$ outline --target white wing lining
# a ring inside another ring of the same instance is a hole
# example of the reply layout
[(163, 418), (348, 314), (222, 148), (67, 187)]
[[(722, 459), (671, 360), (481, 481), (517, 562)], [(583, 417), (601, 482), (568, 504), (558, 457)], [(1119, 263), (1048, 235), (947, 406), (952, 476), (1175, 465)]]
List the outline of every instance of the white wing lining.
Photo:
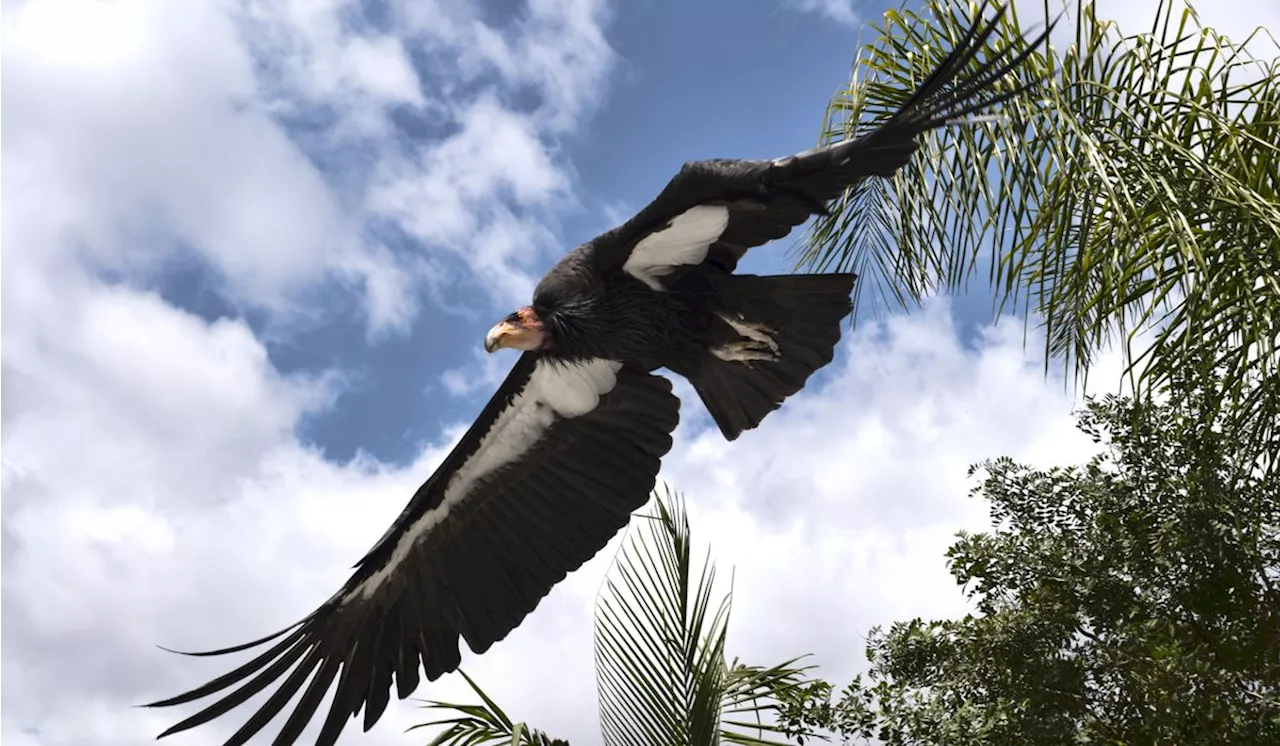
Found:
[(621, 363), (597, 358), (576, 364), (544, 360), (538, 362), (526, 385), (499, 414), (492, 426), (482, 438), (476, 450), (451, 477), (445, 487), (441, 502), (414, 521), (399, 538), (387, 562), (344, 596), (343, 603), (358, 594), (367, 599), (386, 581), (407, 557), (415, 544), (447, 517), (451, 509), (467, 496), (478, 481), (527, 452), (556, 420), (578, 417), (594, 410), (601, 397), (615, 387)]
[(623, 266), (624, 271), (643, 282), (653, 290), (664, 291), (659, 279), (677, 267), (701, 263), (706, 257), (710, 245), (718, 239), (727, 227), (729, 219), (729, 208), (722, 205), (697, 205), (675, 217), (667, 227), (646, 236), (637, 243)]

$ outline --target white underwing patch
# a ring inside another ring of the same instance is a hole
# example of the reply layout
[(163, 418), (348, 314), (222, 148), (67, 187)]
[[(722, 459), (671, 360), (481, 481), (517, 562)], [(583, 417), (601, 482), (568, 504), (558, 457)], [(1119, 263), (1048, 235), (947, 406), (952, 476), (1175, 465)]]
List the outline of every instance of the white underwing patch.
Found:
[(664, 290), (659, 279), (680, 266), (697, 264), (705, 260), (709, 246), (718, 239), (728, 225), (729, 209), (722, 205), (698, 205), (676, 216), (667, 227), (650, 234), (638, 242), (623, 267), (624, 271), (643, 282), (654, 290)]
[(615, 387), (621, 364), (610, 360), (596, 359), (579, 363), (568, 363), (540, 360), (524, 387), (499, 414), (490, 428), (482, 437), (476, 450), (447, 481), (441, 503), (414, 521), (399, 538), (387, 562), (344, 596), (344, 602), (359, 594), (368, 599), (406, 559), (414, 546), (447, 517), (451, 509), (467, 497), (478, 482), (501, 467), (518, 459), (530, 449), (556, 420), (581, 416), (593, 410), (601, 398)]

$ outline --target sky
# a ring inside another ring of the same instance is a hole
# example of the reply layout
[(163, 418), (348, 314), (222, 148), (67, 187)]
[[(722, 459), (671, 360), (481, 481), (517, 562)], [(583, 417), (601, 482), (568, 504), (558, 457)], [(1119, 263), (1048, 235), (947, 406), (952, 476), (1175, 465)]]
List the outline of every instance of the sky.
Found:
[[(686, 159), (781, 156), (815, 144), (828, 98), (846, 81), (862, 24), (887, 6), (848, 0), (713, 0), (695, 5), (644, 0), (498, 0), (481, 4), (440, 0), (188, 0), (5, 0), (3, 5), (2, 438), (2, 739), (10, 746), (133, 745), (152, 738), (181, 714), (134, 707), (202, 683), (229, 663), (181, 658), (156, 648), (207, 649), (254, 638), (301, 618), (335, 590), (491, 394), (516, 355), (482, 353), (484, 330), (526, 300), (537, 277), (563, 252), (618, 222), (651, 199)], [(969, 495), (968, 464), (1001, 454), (1043, 465), (1082, 462), (1094, 446), (1072, 426), (1077, 394), (1042, 363), (1039, 340), (1015, 317), (994, 324), (983, 306), (940, 298), (911, 313), (868, 318), (845, 337), (831, 366), (757, 429), (727, 444), (683, 383), (682, 421), (660, 477), (687, 498), (695, 538), (735, 580), (729, 654), (763, 665), (806, 653), (837, 682), (861, 670), (865, 631), (897, 619), (964, 613), (942, 555), (957, 530), (985, 527), (985, 507)], [(508, 639), (463, 665), (511, 714), (581, 746), (599, 742), (592, 670), (591, 607), (617, 542), (557, 587)], [(395, 702), (370, 734), (351, 724), (340, 743), (388, 746), (426, 740), (403, 729), (428, 717), (411, 701)], [(1222, 0), (1199, 8), (1203, 19), (1235, 36), (1280, 21), (1247, 0)], [(221, 721), (168, 740), (176, 746), (219, 744), (248, 714), (245, 707)], [(1101, 12), (1136, 30), (1147, 26), (1156, 2), (1104, 1)], [(754, 251), (751, 270), (785, 271), (788, 240)], [(418, 689), (417, 697), (468, 699), (463, 682), (454, 675)], [(1116, 382), (1120, 363), (1109, 356), (1092, 381)]]

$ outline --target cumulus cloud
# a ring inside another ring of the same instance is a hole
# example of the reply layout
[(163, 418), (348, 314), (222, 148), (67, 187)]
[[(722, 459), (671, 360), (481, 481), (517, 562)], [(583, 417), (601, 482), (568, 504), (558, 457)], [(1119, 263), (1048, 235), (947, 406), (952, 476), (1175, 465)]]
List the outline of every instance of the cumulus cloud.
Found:
[[(601, 29), (608, 15), (598, 2), (535, 0), (510, 23), (490, 25), (468, 4), (321, 2), (32, 2), (4, 8), (4, 103), (3, 458), (4, 739), (16, 743), (139, 743), (173, 719), (132, 707), (189, 683), (193, 668), (153, 645), (192, 646), (257, 632), (265, 620), (294, 618), (335, 586), (359, 550), (379, 535), (457, 433), (447, 433), (409, 469), (394, 469), (365, 459), (334, 465), (295, 437), (301, 420), (330, 406), (342, 380), (333, 371), (283, 376), (242, 318), (209, 321), (175, 307), (156, 292), (173, 268), (195, 266), (237, 312), (266, 311), (273, 324), (323, 315), (344, 288), (361, 298), (372, 333), (404, 327), (418, 310), (423, 289), (492, 279), (502, 301), (530, 288), (528, 269), (550, 242), (557, 208), (572, 202), (571, 174), (555, 146), (596, 105), (613, 56)], [(187, 743), (218, 742), (216, 728)], [(381, 731), (386, 742), (397, 738), (394, 721)]]
[[(1215, 29), (1237, 43), (1249, 42), (1249, 50), (1270, 60), (1276, 52), (1275, 39), (1266, 32), (1280, 27), (1280, 6), (1268, 3), (1257, 3), (1246, 0), (1216, 0), (1209, 2), (1191, 0), (1201, 23)], [(1131, 2), (1124, 0), (1096, 0), (1096, 12), (1099, 18), (1115, 21), (1125, 34), (1148, 33), (1156, 16), (1157, 2)], [(1174, 8), (1174, 26), (1176, 30), (1179, 15), (1183, 10), (1183, 3), (1175, 3)], [(1074, 20), (1075, 2), (1066, 2), (1065, 6)], [(1034, 10), (1041, 13), (1043, 7), (1040, 3), (1034, 3)], [(1254, 34), (1259, 28), (1263, 29), (1262, 33)]]
[(479, 392), (495, 390), (507, 376), (509, 363), (505, 356), (496, 356), (474, 349), (472, 353), (472, 359), (469, 363), (446, 371), (440, 377), (440, 383), (448, 394), (455, 397), (467, 396)]
[[(421, 306), (416, 291), (446, 270), (420, 257), (444, 250), (460, 268), (454, 274), (482, 289), (496, 276), (495, 303), (528, 286), (528, 270), (551, 245), (557, 210), (572, 204), (570, 167), (558, 156), (555, 139), (573, 129), (598, 103), (614, 55), (603, 35), (604, 7), (590, 0), (534, 1), (506, 25), (489, 25), (470, 4), (391, 3), (374, 19), (355, 0), (271, 3), (167, 3), (144, 0), (112, 4), (35, 0), (5, 12), (5, 203), (19, 218), (5, 222), (5, 242), (60, 253), (145, 286), (160, 279), (175, 259), (193, 259), (212, 271), (226, 301), (286, 318), (307, 315), (308, 290), (344, 288), (363, 299), (370, 330), (406, 327)], [(473, 235), (483, 224), (502, 237), (474, 250)], [(528, 238), (511, 239), (513, 227)]]
[[(295, 620), (332, 593), (461, 431), (453, 427), (406, 468), (393, 468), (365, 458), (334, 465), (297, 441), (291, 429), (306, 412), (325, 403), (325, 381), (284, 377), (266, 362), (262, 348), (240, 322), (206, 323), (134, 290), (98, 289), (51, 322), (70, 332), (55, 339), (35, 326), (5, 335), (4, 524), (5, 678), (23, 685), (4, 688), (4, 737), (18, 744), (138, 744), (174, 720), (174, 713), (132, 709), (132, 705), (170, 694), (221, 670), (225, 662), (178, 658), (153, 645), (196, 649), (249, 639)], [(812, 651), (831, 675), (846, 675), (860, 666), (860, 632), (904, 615), (946, 613), (960, 608), (940, 556), (955, 529), (984, 525), (983, 507), (966, 498), (965, 466), (998, 453), (1049, 463), (1077, 461), (1091, 446), (1072, 431), (1068, 398), (1025, 349), (1017, 321), (988, 330), (970, 350), (961, 345), (945, 302), (923, 314), (865, 327), (843, 345), (831, 374), (735, 443), (724, 443), (695, 400), (687, 397), (677, 444), (661, 476), (688, 497), (695, 529), (722, 566), (737, 568), (733, 653), (757, 662)], [(463, 663), (515, 713), (584, 744), (595, 741), (590, 607), (612, 553), (612, 546), (554, 591), (525, 625), (486, 655)], [(402, 727), (427, 717), (410, 703), (399, 703), (363, 743), (403, 743)], [(178, 744), (214, 744), (229, 735), (234, 719), (175, 739)], [(452, 677), (418, 694), (448, 699), (468, 696)]]
[(861, 19), (855, 10), (853, 0), (783, 0), (783, 6), (797, 12), (815, 14), (835, 22), (854, 27)]
[(256, 101), (252, 59), (245, 54), (231, 21), (213, 4), (124, 4), (32, 2), (7, 12), (4, 17), (6, 110), (4, 148), (6, 209), (16, 205), (19, 214), (5, 225), (6, 260), (15, 244), (26, 250), (67, 254), (114, 271), (152, 275), (167, 256), (189, 250), (220, 271), (234, 299), (278, 306), (279, 292), (316, 279), (315, 272), (354, 248), (344, 241), (345, 221), (322, 177)]
[[(937, 617), (964, 612), (963, 600), (945, 568), (943, 554), (959, 529), (980, 530), (989, 525), (985, 504), (968, 497), (967, 467), (986, 458), (1004, 455), (1042, 465), (1074, 463), (1094, 452), (1092, 441), (1074, 430), (1073, 403), (1057, 376), (1045, 377), (1034, 338), (1024, 347), (1020, 320), (1006, 317), (997, 326), (985, 328), (969, 349), (962, 345), (946, 302), (934, 301), (916, 316), (898, 317), (862, 328), (843, 346), (834, 375), (769, 417), (768, 424), (736, 443), (725, 443), (714, 430), (695, 430), (665, 466), (664, 477), (687, 494), (696, 531), (713, 544), (716, 561), (736, 568), (733, 649), (765, 664), (807, 652), (837, 682), (863, 668), (863, 634), (873, 625), (916, 616)], [(1114, 373), (1117, 362), (1108, 358), (1103, 364)]]

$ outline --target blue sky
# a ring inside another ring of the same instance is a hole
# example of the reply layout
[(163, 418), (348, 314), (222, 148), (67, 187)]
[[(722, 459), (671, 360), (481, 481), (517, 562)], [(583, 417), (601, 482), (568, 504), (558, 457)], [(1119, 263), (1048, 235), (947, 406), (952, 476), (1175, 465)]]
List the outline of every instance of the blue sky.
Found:
[[(887, 5), (866, 2), (854, 12), (839, 2), (811, 10), (775, 3), (722, 1), (690, 5), (643, 1), (611, 8), (604, 28), (613, 51), (609, 74), (601, 79), (595, 105), (585, 110), (572, 129), (546, 139), (564, 173), (570, 200), (540, 216), (552, 237), (540, 254), (530, 246), (529, 273), (537, 275), (558, 256), (647, 203), (685, 161), (713, 157), (773, 157), (816, 145), (828, 99), (846, 80), (861, 29), (855, 18), (875, 18)], [(348, 460), (359, 448), (381, 460), (404, 464), (445, 424), (478, 411), (491, 386), (458, 395), (431, 383), (446, 371), (474, 375), (474, 357), (485, 328), (512, 307), (492, 302), (476, 287), (436, 288), (418, 298), (423, 306), (407, 328), (369, 338), (366, 319), (350, 311), (267, 346), (281, 370), (341, 366), (354, 378), (333, 407), (307, 419), (301, 433), (335, 459)], [(288, 127), (301, 146), (340, 190), (370, 152), (356, 148), (336, 155), (308, 135), (318, 114), (305, 111)], [(393, 110), (394, 137), (409, 149), (458, 131), (411, 106)], [(198, 270), (166, 288), (171, 303), (201, 313), (225, 313), (214, 296), (194, 301), (191, 286), (199, 282)], [(748, 271), (789, 271), (786, 250), (800, 237), (800, 232), (749, 258)], [(440, 87), (451, 71), (409, 48), (411, 64), (427, 97)], [(525, 87), (497, 85), (500, 98), (514, 111), (535, 111), (542, 96)], [(519, 4), (487, 5), (483, 17), (501, 31), (521, 22)], [(352, 26), (385, 26), (385, 6), (367, 3)], [(423, 247), (392, 229), (392, 242), (411, 252)], [(966, 304), (961, 324), (983, 316), (984, 307)], [(495, 83), (492, 79), (475, 83), (478, 90)]]
[[(814, 145), (828, 97), (846, 81), (862, 19), (878, 18), (882, 5), (835, 0), (717, 1), (508, 0), (482, 5), (456, 0), (118, 0), (5, 0), (3, 17), (2, 452), (3, 696), (0, 735), (9, 746), (133, 746), (164, 730), (179, 714), (135, 708), (220, 674), (227, 662), (181, 659), (156, 648), (205, 649), (255, 638), (302, 617), (331, 594), (444, 455), (515, 359), (482, 353), (483, 331), (522, 302), (553, 259), (643, 206), (686, 159), (779, 156)], [(763, 665), (807, 653), (837, 682), (863, 669), (862, 636), (871, 625), (965, 611), (942, 558), (956, 531), (986, 526), (984, 507), (969, 498), (968, 464), (1001, 454), (1043, 465), (1080, 462), (1094, 447), (1072, 428), (1073, 395), (1043, 369), (1039, 339), (1013, 317), (993, 327), (979, 293), (964, 302), (938, 297), (915, 313), (889, 315), (846, 335), (832, 364), (759, 428), (727, 444), (681, 382), (682, 420), (660, 478), (686, 494), (695, 535), (736, 578), (730, 654)], [(463, 664), (515, 715), (581, 745), (598, 742), (590, 639), (592, 604), (619, 538), (555, 589), (507, 640)], [(395, 702), (371, 734), (349, 727), (342, 744), (405, 744), (404, 728), (424, 718), (411, 702)], [(1203, 19), (1235, 35), (1269, 19), (1250, 0), (1222, 0), (1200, 8)], [(1156, 3), (1107, 0), (1099, 12), (1139, 30)], [(233, 717), (173, 740), (175, 746), (220, 744), (240, 722)], [(753, 252), (752, 271), (786, 270), (787, 241)], [(452, 675), (416, 693), (446, 700), (469, 696)], [(1118, 360), (1104, 356), (1091, 382), (1118, 381)]]
[[(815, 145), (828, 98), (846, 80), (859, 30), (839, 13), (800, 12), (776, 3), (724, 1), (686, 5), (657, 2), (628, 3), (612, 9), (605, 29), (614, 53), (610, 73), (600, 82), (596, 105), (581, 115), (572, 130), (548, 139), (567, 180), (572, 203), (552, 210), (546, 226), (555, 238), (528, 266), (533, 275), (548, 267), (559, 251), (570, 249), (651, 200), (684, 161), (712, 157), (773, 157)], [(445, 372), (461, 366), (468, 375), (475, 370), (473, 357), (486, 328), (509, 309), (469, 287), (455, 292), (422, 294), (420, 312), (407, 328), (369, 339), (366, 321), (349, 305), (346, 313), (267, 346), (274, 362), (283, 370), (343, 367), (356, 378), (330, 408), (308, 419), (301, 432), (333, 458), (346, 460), (360, 448), (383, 461), (406, 462), (445, 424), (479, 411), (491, 386), (458, 397), (434, 382)], [(357, 171), (369, 148), (337, 154), (307, 135), (321, 113), (303, 112), (288, 129), (338, 188)], [(409, 106), (395, 110), (395, 137), (411, 147), (457, 131)], [(166, 296), (173, 304), (205, 315), (228, 313), (212, 293), (196, 300), (201, 275), (197, 269), (165, 284)], [(427, 97), (447, 83), (448, 65), (443, 72), (424, 55), (408, 55)], [(513, 2), (487, 5), (481, 16), (501, 31), (520, 23), (521, 7)], [(497, 84), (506, 105), (522, 113), (536, 109), (541, 95), (524, 88)], [(752, 257), (752, 271), (787, 271), (786, 241)], [(350, 23), (356, 27), (388, 28), (384, 5), (368, 2)], [(882, 8), (869, 4), (857, 12), (874, 15)], [(478, 90), (496, 81), (476, 82)], [(412, 240), (406, 251), (420, 250)]]

